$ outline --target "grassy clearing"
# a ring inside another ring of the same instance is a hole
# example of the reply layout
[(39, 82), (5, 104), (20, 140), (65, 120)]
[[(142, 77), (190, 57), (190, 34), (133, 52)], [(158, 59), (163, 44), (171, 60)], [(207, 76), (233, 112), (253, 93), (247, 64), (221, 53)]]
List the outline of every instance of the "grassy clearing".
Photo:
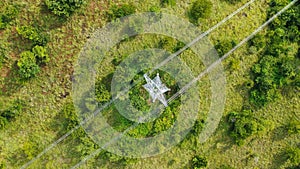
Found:
[[(63, 124), (65, 119), (60, 115), (65, 104), (70, 103), (71, 85), (71, 80), (74, 64), (78, 55), (86, 40), (94, 30), (106, 24), (106, 13), (113, 4), (134, 3), (138, 12), (147, 11), (153, 6), (160, 6), (160, 1), (137, 2), (132, 0), (128, 1), (96, 1), (90, 0), (85, 7), (67, 19), (62, 19), (50, 13), (40, 0), (24, 0), (16, 3), (20, 6), (21, 11), (17, 18), (4, 30), (0, 31), (0, 42), (9, 46), (9, 57), (1, 69), (0, 86), (1, 90), (0, 101), (0, 109), (7, 107), (9, 103), (18, 98), (25, 100), (28, 105), (16, 120), (10, 123), (8, 127), (0, 131), (0, 163), (5, 164), (7, 168), (17, 168), (31, 159), (48, 145), (65, 133)], [(188, 139), (168, 152), (157, 156), (144, 159), (140, 159), (133, 163), (122, 167), (118, 164), (110, 163), (102, 157), (90, 160), (80, 168), (188, 168), (190, 159), (196, 154), (202, 154), (208, 157), (209, 164), (208, 168), (217, 168), (224, 164), (237, 168), (283, 168), (289, 165), (282, 160), (282, 154), (286, 147), (299, 145), (300, 135), (287, 135), (284, 126), (292, 119), (300, 116), (300, 101), (298, 93), (288, 93), (278, 100), (254, 112), (259, 117), (273, 121), (275, 129), (265, 134), (248, 138), (245, 145), (241, 147), (236, 146), (233, 141), (228, 135), (228, 126), (225, 115), (232, 110), (239, 111), (248, 99), (248, 89), (244, 84), (249, 81), (251, 75), (249, 71), (252, 66), (259, 58), (256, 54), (249, 54), (245, 45), (225, 61), (227, 81), (226, 102), (225, 114), (215, 134), (204, 144), (197, 143), (196, 138)], [(47, 46), (51, 59), (49, 63), (43, 67), (37, 78), (32, 79), (28, 82), (20, 83), (14, 73), (15, 63), (18, 59), (21, 52), (30, 49), (31, 43), (18, 36), (15, 27), (29, 24), (38, 27), (50, 36), (50, 40)], [(244, 38), (257, 27), (265, 21), (269, 0), (255, 1), (255, 3), (214, 32), (209, 37), (212, 43), (216, 44), (218, 40), (223, 40), (229, 37), (238, 42)], [(33, 164), (30, 168), (67, 168), (79, 162), (82, 156), (76, 148), (81, 143), (77, 138), (69, 137), (46, 155)], [(211, 27), (247, 1), (243, 1), (234, 5), (227, 3), (222, 0), (213, 0), (213, 14), (208, 20), (200, 20), (199, 28), (203, 31)], [(152, 36), (140, 36), (133, 40), (123, 43), (117, 51), (112, 50), (112, 54), (125, 56), (145, 46), (153, 47), (162, 37)], [(186, 11), (190, 8), (191, 0), (186, 1), (178, 1), (176, 6), (168, 6), (160, 11), (188, 19)], [(209, 83), (207, 77), (200, 82), (202, 98), (200, 104), (203, 117), (208, 110), (210, 102), (209, 97)], [(103, 77), (113, 72), (113, 68), (101, 70)], [(189, 55), (194, 55), (188, 50), (179, 56), (184, 59)], [(112, 68), (109, 57), (103, 64)], [(6, 0), (4, 4), (12, 3)], [(90, 154), (88, 149), (85, 155)]]

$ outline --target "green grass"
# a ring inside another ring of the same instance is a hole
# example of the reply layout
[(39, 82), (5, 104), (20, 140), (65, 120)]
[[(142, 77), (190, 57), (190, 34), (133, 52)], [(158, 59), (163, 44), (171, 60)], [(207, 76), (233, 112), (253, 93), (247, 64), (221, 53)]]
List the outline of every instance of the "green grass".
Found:
[[(9, 57), (2, 66), (0, 84), (1, 91), (0, 100), (0, 109), (7, 107), (7, 103), (19, 98), (26, 101), (27, 106), (16, 120), (10, 123), (5, 130), (0, 130), (0, 163), (5, 164), (7, 168), (18, 168), (23, 164), (31, 159), (51, 143), (64, 134), (65, 130), (62, 124), (64, 120), (60, 113), (64, 105), (71, 102), (71, 94), (73, 66), (76, 62), (78, 55), (86, 40), (94, 30), (105, 25), (106, 21), (106, 13), (112, 4), (136, 2), (132, 0), (128, 1), (117, 1), (113, 2), (90, 0), (85, 8), (80, 10), (67, 19), (60, 19), (46, 10), (42, 0), (23, 0), (17, 3), (21, 8), (20, 15), (4, 30), (0, 30), (0, 42), (8, 44)], [(225, 117), (228, 112), (241, 110), (244, 103), (248, 102), (248, 89), (244, 84), (251, 79), (250, 69), (259, 57), (255, 54), (249, 54), (245, 45), (224, 61), (227, 82), (226, 91), (226, 106), (224, 115), (217, 130), (209, 140), (203, 144), (197, 143), (197, 138), (192, 137), (164, 154), (144, 159), (139, 159), (123, 168), (185, 168), (189, 166), (188, 161), (196, 154), (207, 156), (209, 163), (207, 168), (217, 168), (224, 164), (237, 168), (283, 168), (290, 165), (284, 161), (282, 154), (287, 147), (299, 145), (300, 135), (287, 135), (284, 127), (290, 120), (300, 116), (300, 101), (298, 92), (287, 93), (277, 101), (253, 112), (259, 117), (273, 121), (275, 130), (248, 138), (242, 147), (237, 146), (228, 134), (228, 126)], [(17, 35), (15, 27), (24, 25), (36, 25), (51, 37), (47, 46), (49, 53), (50, 61), (36, 77), (25, 83), (19, 83), (18, 78), (14, 75), (15, 67), (15, 62), (19, 59), (19, 55), (22, 51), (30, 49), (30, 43)], [(255, 3), (208, 36), (212, 43), (231, 37), (234, 41), (240, 41), (266, 20), (266, 14), (269, 0), (262, 0)], [(29, 168), (67, 168), (73, 166), (83, 158), (76, 148), (81, 145), (77, 138), (69, 137), (35, 163)], [(246, 2), (245, 0), (233, 5), (220, 0), (213, 0), (213, 14), (210, 19), (200, 21), (199, 29), (203, 31), (211, 27)], [(111, 53), (115, 56), (120, 55), (125, 56), (145, 46), (153, 47), (164, 37), (152, 35), (140, 36), (133, 40), (125, 42), (120, 45), (118, 51), (112, 50)], [(201, 110), (199, 114), (205, 117), (210, 105), (209, 79), (205, 78), (199, 83), (201, 96)], [(168, 6), (160, 10), (187, 19), (187, 12), (192, 1), (187, 1), (177, 1), (176, 6)], [(101, 157), (90, 160), (80, 168), (122, 168), (117, 164), (111, 163)], [(152, 6), (160, 6), (160, 0), (135, 3), (139, 12), (146, 11)], [(107, 58), (102, 64), (110, 68), (99, 71), (103, 77), (113, 72), (112, 58)], [(193, 67), (192, 60), (186, 59), (188, 55), (195, 56), (189, 49), (179, 56)], [(199, 72), (203, 67), (194, 66)], [(4, 5), (12, 2), (4, 0)]]

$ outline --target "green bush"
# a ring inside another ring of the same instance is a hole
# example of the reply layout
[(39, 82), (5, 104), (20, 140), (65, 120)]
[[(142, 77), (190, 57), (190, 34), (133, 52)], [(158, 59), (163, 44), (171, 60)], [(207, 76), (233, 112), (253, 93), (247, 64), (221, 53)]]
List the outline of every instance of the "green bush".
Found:
[(295, 147), (287, 149), (287, 153), (286, 151), (288, 159), (292, 164), (293, 165), (299, 165), (300, 163), (300, 148)]
[(35, 46), (32, 50), (32, 51), (34, 54), (36, 58), (38, 64), (44, 64), (49, 62), (50, 61), (49, 54), (48, 56), (47, 51), (45, 47), (37, 45), (38, 46)]
[[(300, 15), (300, 13), (299, 2), (298, 5), (295, 5), (287, 10), (279, 16), (277, 17), (279, 18), (270, 23), (270, 28), (272, 29), (280, 27), (284, 27), (289, 29), (294, 26), (294, 25), (299, 26), (300, 20), (299, 21)], [(288, 4), (290, 3), (290, 0), (271, 0), (270, 3), (270, 7), (268, 11), (269, 18), (270, 17), (272, 16)]]
[(151, 6), (149, 9), (150, 13), (151, 12), (159, 13), (161, 10), (159, 6)]
[(200, 134), (202, 130), (205, 125), (205, 121), (203, 120), (196, 120), (194, 125), (191, 131), (192, 134), (196, 136)]
[(2, 129), (7, 125), (8, 121), (5, 117), (0, 116), (0, 129)]
[(19, 35), (20, 35), (24, 38), (29, 40), (33, 42), (34, 45), (38, 45), (42, 46), (46, 45), (46, 44), (48, 41), (47, 36), (46, 36), (38, 31), (37, 29), (31, 26), (20, 26), (22, 27), (17, 27), (16, 29)]
[(290, 134), (300, 134), (300, 121), (296, 120), (291, 120), (293, 121), (290, 121), (287, 127), (289, 135)]
[(254, 86), (250, 93), (250, 101), (258, 106), (262, 106), (268, 103), (273, 101), (281, 96), (278, 89), (279, 89), (287, 85), (292, 84), (295, 80), (297, 75), (296, 71), (296, 67), (294, 60), (286, 57), (282, 58), (274, 57), (270, 55), (266, 55), (261, 58), (259, 62), (252, 67), (252, 71), (254, 74)]
[(170, 5), (171, 6), (175, 6), (176, 4), (176, 0), (161, 0), (161, 2), (162, 6), (166, 6)]
[(18, 62), (17, 63), (18, 68), (18, 72), (22, 80), (23, 79), (29, 79), (36, 76), (37, 73), (39, 73), (40, 69), (36, 62), (36, 58), (34, 54), (35, 53), (33, 53), (29, 51), (25, 51), (20, 54), (20, 58)]
[(193, 157), (191, 162), (192, 164), (192, 168), (195, 169), (199, 169), (207, 167), (208, 163), (208, 162), (207, 158), (203, 156), (197, 156), (199, 155)]
[(54, 14), (59, 16), (68, 17), (73, 13), (80, 8), (85, 4), (86, 4), (86, 0), (45, 0), (45, 3), (48, 9), (54, 13)]
[(233, 40), (221, 40), (223, 41), (218, 40), (216, 46), (215, 44), (215, 49), (216, 49), (220, 57), (221, 57), (232, 49), (232, 48), (236, 46), (236, 42)]
[(8, 107), (7, 109), (0, 111), (0, 129), (6, 127), (4, 126), (8, 124), (7, 123), (13, 120), (21, 113), (24, 106), (24, 102), (21, 100), (18, 99), (13, 102), (12, 106)]
[(73, 103), (68, 103), (64, 105), (61, 111), (61, 114), (64, 119), (64, 126), (66, 129), (68, 131), (72, 129), (78, 125), (79, 124), (78, 117), (75, 111), (75, 108)]
[(106, 87), (103, 83), (104, 82), (101, 82), (97, 81), (95, 85), (95, 93), (96, 101), (101, 104), (102, 104), (110, 100), (111, 96), (110, 92), (108, 91)]
[[(269, 30), (267, 34), (263, 37), (258, 35), (249, 42), (249, 46), (264, 47), (263, 51), (262, 56), (258, 62), (252, 67), (254, 85), (250, 91), (250, 101), (258, 106), (262, 106), (268, 103), (273, 101), (278, 98), (281, 97), (280, 90), (288, 86), (295, 87), (299, 86), (297, 74), (297, 67), (296, 63), (298, 62), (297, 53), (292, 50), (290, 46), (295, 44), (299, 42), (300, 34), (298, 27), (300, 26), (299, 5), (295, 5), (289, 9), (281, 15), (269, 25)], [(268, 15), (272, 16), (289, 3), (289, 0), (271, 0)], [(267, 41), (269, 45), (265, 45)]]
[(259, 106), (262, 106), (274, 100), (279, 97), (279, 93), (277, 89), (280, 85), (280, 81), (279, 67), (280, 69), (279, 61), (278, 59), (269, 55), (266, 55), (256, 64), (253, 66), (252, 71), (254, 73), (255, 77), (254, 81), (255, 83), (253, 88), (250, 93), (250, 101), (255, 104)]
[(14, 5), (9, 5), (3, 10), (5, 11), (1, 11), (0, 18), (0, 29), (2, 29), (6, 28), (9, 23), (13, 20), (15, 19), (19, 12), (18, 8)]
[(1, 116), (5, 118), (9, 121), (10, 121), (16, 118), (21, 112), (23, 108), (23, 104), (24, 104), (21, 100), (17, 100), (15, 101), (14, 101), (13, 105), (7, 109), (1, 112)]
[(228, 118), (229, 123), (231, 123), (231, 127), (230, 129), (231, 135), (235, 140), (238, 145), (242, 145), (243, 144), (245, 139), (253, 135), (259, 133), (257, 132), (265, 130), (263, 123), (265, 122), (259, 119), (255, 118), (251, 111), (247, 110), (245, 110), (241, 112), (240, 113), (234, 112), (229, 113)]
[(190, 10), (190, 16), (192, 20), (197, 21), (198, 21), (199, 18), (208, 18), (210, 15), (211, 14), (213, 5), (211, 1), (209, 0), (196, 0), (192, 5), (191, 9)]
[(114, 5), (112, 6), (108, 12), (108, 16), (110, 20), (114, 20), (114, 19), (123, 17), (135, 13), (136, 7), (134, 5), (130, 4), (124, 4), (120, 6)]
[(256, 35), (251, 39), (248, 41), (248, 47), (255, 47), (257, 51), (265, 47), (266, 45), (266, 39), (263, 35), (257, 34), (259, 35)]

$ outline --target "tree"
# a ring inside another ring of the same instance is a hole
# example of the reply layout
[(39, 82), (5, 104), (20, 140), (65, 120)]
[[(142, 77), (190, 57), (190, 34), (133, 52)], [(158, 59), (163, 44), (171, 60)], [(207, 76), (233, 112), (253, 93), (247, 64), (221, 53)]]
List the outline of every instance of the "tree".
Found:
[(86, 0), (45, 0), (45, 3), (48, 9), (54, 13), (54, 14), (59, 16), (68, 17), (85, 4), (86, 4)]
[(21, 78), (26, 80), (36, 76), (36, 75), (40, 70), (39, 66), (36, 63), (36, 59), (34, 53), (33, 53), (29, 51), (25, 51), (20, 54), (20, 58), (18, 62), (17, 63), (18, 68), (18, 72)]
[(209, 0), (196, 0), (192, 5), (191, 9), (190, 10), (190, 16), (192, 20), (197, 21), (198, 21), (199, 18), (208, 18), (210, 15), (212, 11), (212, 7), (213, 5), (211, 1)]
[[(257, 46), (255, 47), (263, 46), (264, 48), (262, 56), (257, 64), (254, 65), (252, 69), (253, 75), (253, 80), (254, 84), (250, 92), (250, 101), (258, 106), (263, 106), (270, 102), (271, 102), (280, 97), (281, 97), (280, 90), (281, 89), (289, 85), (293, 87), (299, 86), (297, 71), (297, 65), (295, 64), (299, 58), (297, 58), (297, 51), (291, 50), (291, 46), (299, 42), (300, 34), (298, 30), (300, 24), (299, 9), (299, 5), (295, 5), (289, 9), (281, 15), (269, 25), (269, 29), (270, 29), (264, 38), (257, 36), (249, 42), (249, 46)], [(268, 15), (272, 16), (289, 3), (289, 0), (271, 0)], [(267, 41), (269, 45), (265, 45)]]

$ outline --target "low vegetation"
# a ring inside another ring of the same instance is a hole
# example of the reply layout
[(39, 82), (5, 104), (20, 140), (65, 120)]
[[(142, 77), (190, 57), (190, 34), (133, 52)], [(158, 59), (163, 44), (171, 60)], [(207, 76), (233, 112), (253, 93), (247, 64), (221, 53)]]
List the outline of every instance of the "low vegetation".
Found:
[[(97, 27), (101, 27), (110, 21), (117, 23), (118, 18), (145, 11), (173, 13), (198, 25), (201, 30), (212, 26), (246, 2), (241, 0), (207, 0), (179, 1), (174, 0), (132, 1), (60, 0), (27, 1), (13, 2), (5, 0), (0, 3), (0, 94), (0, 168), (19, 168), (38, 154), (48, 145), (76, 127), (79, 128), (52, 150), (36, 162), (32, 164), (31, 168), (69, 168), (97, 150), (101, 147), (86, 132), (82, 126), (78, 126), (82, 120), (70, 97), (71, 93), (74, 67), (78, 54), (86, 41)], [(197, 169), (204, 168), (232, 169), (237, 168), (299, 168), (300, 162), (299, 135), (300, 131), (299, 113), (300, 68), (300, 51), (299, 47), (300, 33), (300, 7), (299, 2), (276, 19), (265, 29), (223, 62), (225, 70), (227, 83), (226, 96), (227, 100), (224, 114), (215, 133), (204, 143), (199, 142), (199, 136), (207, 124), (207, 113), (210, 107), (210, 85), (206, 78), (199, 82), (200, 99), (198, 117), (186, 137), (176, 146), (164, 154), (144, 159), (139, 159), (118, 156), (103, 149), (84, 164), (83, 168), (189, 168)], [(82, 104), (83, 110), (90, 111), (95, 108), (91, 100), (95, 100), (98, 106), (102, 106), (111, 100), (111, 78), (118, 65), (131, 53), (149, 48), (159, 48), (174, 53), (186, 45), (170, 36), (147, 34), (126, 38), (110, 50), (99, 68), (99, 77), (96, 78), (94, 96), (90, 95), (92, 89), (86, 93), (87, 97)], [(291, 0), (265, 0), (256, 2), (248, 9), (244, 9), (242, 13), (208, 36), (213, 43), (220, 57), (225, 54), (254, 29), (247, 29), (245, 25), (255, 27), (282, 9)], [(182, 107), (180, 99), (185, 97), (180, 97), (169, 104), (154, 121), (141, 123), (125, 135), (137, 138), (144, 138), (156, 136), (171, 128), (176, 121)], [(124, 79), (135, 85), (129, 92), (130, 106), (142, 112), (148, 112), (152, 104), (149, 93), (141, 86), (147, 82), (136, 80), (143, 77), (143, 71), (131, 79)], [(135, 123), (122, 115), (114, 104), (102, 111), (103, 117), (117, 131), (123, 131)], [(158, 72), (163, 82), (172, 90), (164, 94), (167, 99), (180, 90), (175, 78), (160, 69), (149, 75), (152, 79)], [(178, 56), (178, 57), (193, 69), (201, 70), (202, 64), (193, 60), (194, 54), (190, 48)], [(128, 26), (130, 33), (141, 33), (141, 25), (133, 24)], [(239, 30), (243, 23), (246, 29)]]
[(68, 17), (77, 10), (81, 8), (85, 3), (86, 5), (86, 0), (45, 0), (45, 3), (48, 9), (56, 15), (66, 17)]
[(199, 21), (198, 20), (198, 19), (203, 18), (208, 18), (210, 15), (212, 11), (212, 7), (213, 5), (211, 1), (209, 0), (196, 0), (192, 5), (190, 11), (190, 18), (195, 22)]

